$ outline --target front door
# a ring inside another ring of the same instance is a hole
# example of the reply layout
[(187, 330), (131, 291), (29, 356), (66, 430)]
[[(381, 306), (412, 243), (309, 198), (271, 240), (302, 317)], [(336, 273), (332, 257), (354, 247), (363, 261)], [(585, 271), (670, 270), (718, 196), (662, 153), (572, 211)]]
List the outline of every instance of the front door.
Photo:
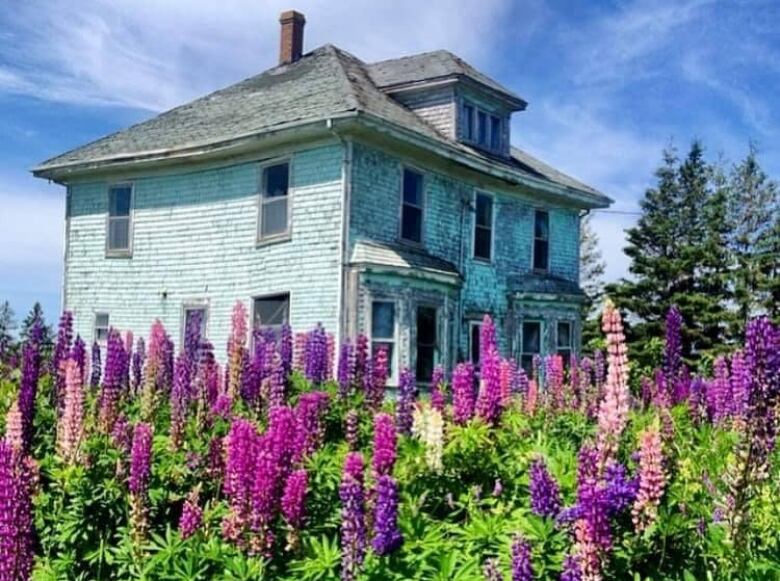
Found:
[(418, 306), (416, 313), (416, 378), (418, 382), (425, 383), (430, 383), (435, 365), (437, 342), (437, 308), (429, 306)]

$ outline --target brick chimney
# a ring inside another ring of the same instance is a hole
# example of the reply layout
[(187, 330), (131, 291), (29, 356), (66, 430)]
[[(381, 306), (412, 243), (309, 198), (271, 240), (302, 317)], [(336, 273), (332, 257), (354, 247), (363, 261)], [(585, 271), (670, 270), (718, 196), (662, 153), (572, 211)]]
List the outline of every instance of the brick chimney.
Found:
[(281, 13), (280, 17), (281, 29), (280, 46), (279, 65), (288, 64), (299, 60), (303, 52), (303, 37), (305, 21), (304, 15), (294, 10), (289, 10)]

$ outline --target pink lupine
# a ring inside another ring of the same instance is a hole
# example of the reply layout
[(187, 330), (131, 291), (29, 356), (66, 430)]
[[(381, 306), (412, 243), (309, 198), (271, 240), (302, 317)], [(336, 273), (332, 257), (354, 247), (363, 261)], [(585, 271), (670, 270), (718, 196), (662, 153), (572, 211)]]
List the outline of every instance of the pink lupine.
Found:
[(63, 367), (65, 374), (65, 383), (63, 405), (63, 413), (58, 422), (57, 441), (58, 453), (65, 463), (71, 464), (77, 461), (79, 454), (79, 449), (84, 433), (84, 397), (83, 380), (78, 363), (72, 359), (68, 359), (63, 362)]
[(237, 301), (233, 308), (231, 319), (231, 331), (228, 343), (228, 379), (226, 387), (227, 393), (233, 401), (237, 400), (240, 393), (241, 381), (241, 376), (243, 369), (244, 359), (246, 355), (247, 329), (247, 314), (246, 307), (242, 301)]
[(22, 414), (19, 408), (18, 399), (13, 401), (6, 414), (5, 435), (5, 440), (16, 450), (20, 452), (24, 451), (24, 424)]
[(161, 394), (165, 388), (167, 360), (169, 347), (167, 334), (163, 325), (159, 319), (152, 324), (148, 344), (141, 397), (142, 416), (146, 419), (151, 419), (158, 407)]
[(453, 401), (453, 417), (455, 422), (459, 424), (465, 424), (473, 417), (475, 400), (474, 389), (474, 366), (469, 362), (457, 364), (453, 373), (452, 383)]
[(637, 531), (642, 531), (652, 524), (657, 517), (658, 508), (664, 489), (666, 479), (663, 466), (663, 458), (661, 437), (657, 425), (644, 431), (640, 436), (639, 463), (639, 490), (632, 509), (632, 518)]
[(502, 409), (502, 397), (500, 381), (500, 358), (494, 345), (485, 352), (481, 362), (481, 374), (480, 387), (476, 403), (476, 415), (490, 425), (496, 425), (499, 421)]
[(600, 404), (598, 416), (598, 447), (601, 457), (601, 466), (605, 465), (607, 459), (612, 458), (616, 452), (619, 440), (627, 422), (629, 407), (628, 374), (625, 339), (621, 316), (619, 312), (611, 301), (607, 300), (602, 318), (603, 329), (607, 336), (608, 356), (608, 374), (604, 397)]
[(307, 334), (299, 332), (295, 334), (293, 357), (293, 369), (300, 371), (303, 371), (305, 360), (307, 340)]
[(491, 317), (485, 313), (480, 330), (480, 364), (484, 359), (486, 355), (488, 355), (491, 350), (495, 350), (498, 352), (496, 329), (495, 325)]
[(537, 381), (534, 379), (528, 381), (528, 387), (526, 395), (524, 401), (524, 409), (527, 413), (532, 415), (535, 413), (538, 401), (538, 388)]
[(500, 363), (499, 379), (500, 385), (500, 390), (502, 407), (507, 407), (510, 403), (513, 387), (516, 382), (517, 369), (514, 360), (508, 359), (502, 359)]
[(563, 359), (560, 355), (556, 354), (545, 357), (545, 378), (548, 392), (550, 395), (553, 409), (560, 410), (565, 409), (564, 378), (564, 372)]

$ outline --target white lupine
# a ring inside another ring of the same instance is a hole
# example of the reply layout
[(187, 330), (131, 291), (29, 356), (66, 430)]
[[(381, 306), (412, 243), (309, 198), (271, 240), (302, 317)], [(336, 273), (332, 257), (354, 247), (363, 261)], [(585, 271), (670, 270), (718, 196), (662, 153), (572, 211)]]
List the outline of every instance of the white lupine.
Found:
[(442, 459), (443, 451), (443, 420), (441, 412), (427, 405), (421, 406), (416, 407), (413, 413), (413, 421), (412, 432), (425, 446), (425, 462), (429, 469), (437, 473), (442, 471), (443, 467)]

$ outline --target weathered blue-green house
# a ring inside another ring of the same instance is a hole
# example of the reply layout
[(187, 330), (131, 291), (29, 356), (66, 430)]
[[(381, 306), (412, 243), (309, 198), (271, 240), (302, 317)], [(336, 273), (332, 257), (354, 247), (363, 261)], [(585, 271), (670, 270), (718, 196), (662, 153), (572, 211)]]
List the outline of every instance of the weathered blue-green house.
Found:
[(175, 335), (195, 310), (204, 312), (207, 336), (218, 346), (226, 344), (232, 307), (237, 299), (245, 301), (257, 326), (275, 326), (287, 321), (298, 331), (321, 322), (341, 339), (362, 332), (391, 349), (394, 377), (400, 366), (411, 365), (424, 381), (436, 361), (449, 365), (476, 352), (482, 314), (494, 316), (502, 348), (527, 364), (533, 354), (578, 349), (581, 293), (578, 283), (579, 220), (584, 211), (608, 206), (611, 199), (510, 146), (510, 116), (526, 108), (524, 100), (448, 52), (440, 51), (369, 64), (329, 44), (302, 55), (304, 17), (291, 11), (283, 14), (280, 65), (259, 75), (42, 163), (33, 173), (68, 186), (63, 306), (73, 311), (78, 333), (100, 341), (110, 326), (145, 334), (156, 317)]

